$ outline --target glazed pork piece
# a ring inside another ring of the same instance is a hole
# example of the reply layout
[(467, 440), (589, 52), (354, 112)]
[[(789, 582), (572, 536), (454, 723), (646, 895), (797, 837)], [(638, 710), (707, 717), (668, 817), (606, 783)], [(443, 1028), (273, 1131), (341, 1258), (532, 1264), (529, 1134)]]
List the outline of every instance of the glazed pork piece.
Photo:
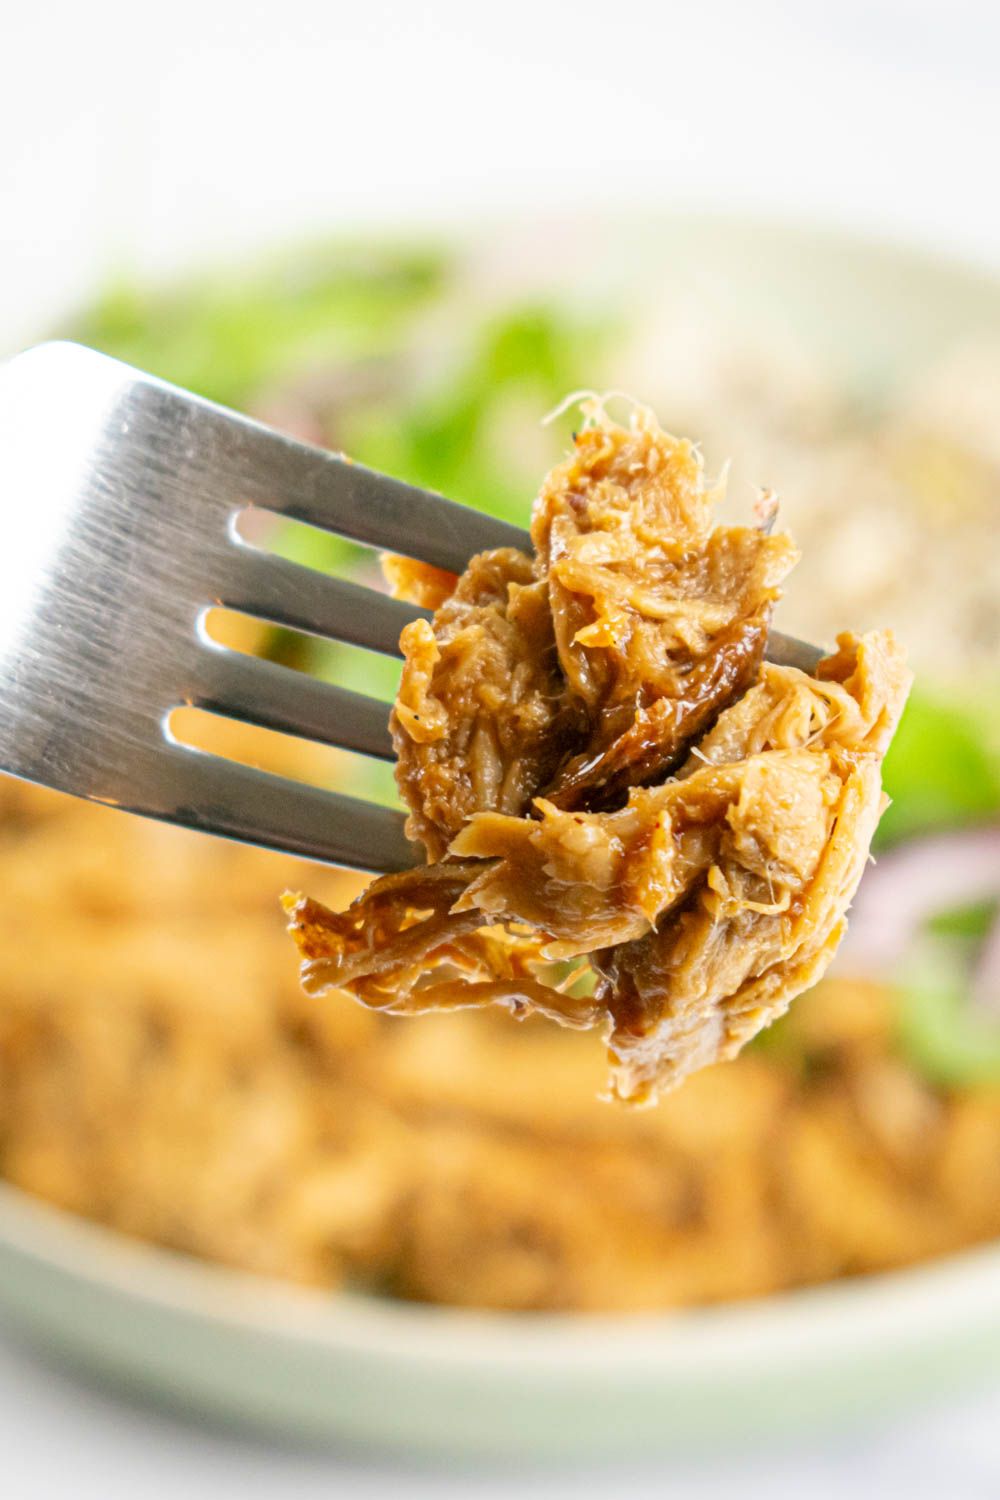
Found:
[(441, 600), (432, 624), (417, 621), (402, 634), (405, 667), (393, 719), (398, 785), (410, 811), (408, 832), (425, 846), (427, 866), (376, 881), (342, 914), (298, 895), (284, 898), (309, 993), (342, 988), (369, 1007), (399, 1013), (501, 1003), (518, 1016), (537, 1011), (569, 1026), (606, 1026), (614, 1098), (643, 1103), (710, 1062), (730, 1057), (823, 973), (836, 949), (883, 804), (880, 765), (909, 688), (909, 672), (890, 633), (843, 637), (814, 677), (762, 662), (771, 612), (796, 553), (790, 539), (759, 526), (717, 526), (696, 449), (663, 433), (641, 408), (626, 427), (609, 421), (598, 406), (542, 489), (532, 519), (533, 559), (511, 549), (480, 555), (454, 584), (395, 563), (390, 577), (411, 596)]

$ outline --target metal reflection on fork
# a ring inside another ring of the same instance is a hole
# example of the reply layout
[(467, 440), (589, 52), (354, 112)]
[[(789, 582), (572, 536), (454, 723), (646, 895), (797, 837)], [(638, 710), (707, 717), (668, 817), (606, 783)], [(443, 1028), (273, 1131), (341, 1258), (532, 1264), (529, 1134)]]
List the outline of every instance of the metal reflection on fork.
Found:
[[(80, 345), (52, 342), (20, 354), (0, 369), (0, 476), (7, 505), (7, 555), (0, 576), (0, 768), (22, 778), (137, 813), (330, 863), (379, 872), (407, 868), (417, 859), (399, 812), (239, 764), (176, 742), (166, 724), (175, 707), (191, 704), (241, 721), (384, 759), (392, 759), (387, 703), (215, 644), (204, 629), (206, 612), (217, 605), (302, 632), (398, 656), (400, 629), (426, 611), (262, 551), (241, 538), (236, 519), (253, 506), (459, 573), (474, 553), (494, 546), (529, 546), (522, 530), (283, 435)], [(822, 653), (811, 645), (771, 632), (768, 659), (812, 671)]]

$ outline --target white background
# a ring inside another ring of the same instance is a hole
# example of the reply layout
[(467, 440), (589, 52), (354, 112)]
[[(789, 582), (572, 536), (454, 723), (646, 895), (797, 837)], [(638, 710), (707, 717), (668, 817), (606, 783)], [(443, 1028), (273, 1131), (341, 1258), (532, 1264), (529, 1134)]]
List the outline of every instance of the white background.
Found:
[(617, 204), (707, 203), (842, 220), (1000, 260), (1000, 202), (996, 189), (1000, 10), (985, 0), (640, 0), (631, 1), (447, 0), (280, 0), (172, 0), (168, 6), (142, 7), (129, 0), (43, 4), (7, 6), (0, 33), (0, 208), (3, 219), (3, 323), (26, 322), (118, 261), (154, 266), (287, 235), (294, 226), (419, 219), (458, 219), (485, 211), (521, 214), (565, 204), (612, 211)]
[[(9, 346), (120, 266), (154, 270), (286, 239), (295, 229), (547, 214), (561, 207), (613, 213), (619, 205), (741, 207), (847, 224), (943, 247), (999, 267), (1000, 7), (971, 0), (767, 0), (553, 4), (550, 0), (325, 3), (183, 0), (155, 8), (116, 0), (30, 5), (24, 0), (0, 21), (0, 337)], [(630, 1474), (445, 1476), (341, 1455), (308, 1454), (198, 1428), (98, 1392), (0, 1339), (0, 1437), (4, 1495), (23, 1497), (184, 1497), (374, 1495), (590, 1496), (628, 1489), (636, 1496), (994, 1496), (1000, 1493), (1000, 1392), (896, 1426), (766, 1457), (717, 1457)]]

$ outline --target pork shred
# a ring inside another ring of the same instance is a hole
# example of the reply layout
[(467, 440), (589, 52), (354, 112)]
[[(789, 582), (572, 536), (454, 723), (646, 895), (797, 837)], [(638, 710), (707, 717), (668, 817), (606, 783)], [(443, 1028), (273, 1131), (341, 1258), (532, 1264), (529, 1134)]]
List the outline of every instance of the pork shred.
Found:
[(613, 1098), (646, 1103), (699, 1067), (732, 1056), (824, 972), (839, 942), (883, 804), (880, 765), (909, 689), (910, 673), (890, 632), (843, 636), (813, 675), (763, 662), (772, 608), (797, 555), (789, 538), (758, 526), (716, 525), (699, 455), (690, 443), (665, 435), (642, 408), (622, 427), (594, 406), (567, 460), (550, 473), (535, 504), (531, 529), (534, 557), (509, 548), (479, 555), (459, 579), (392, 561), (394, 588), (437, 611), (403, 630), (404, 671), (392, 719), (399, 789), (409, 810), (407, 833), (424, 847), (426, 864), (376, 881), (342, 914), (296, 894), (284, 898), (309, 993), (341, 988), (369, 1007), (396, 1013), (500, 1003), (519, 1016), (538, 1012), (566, 1025), (606, 1027)]

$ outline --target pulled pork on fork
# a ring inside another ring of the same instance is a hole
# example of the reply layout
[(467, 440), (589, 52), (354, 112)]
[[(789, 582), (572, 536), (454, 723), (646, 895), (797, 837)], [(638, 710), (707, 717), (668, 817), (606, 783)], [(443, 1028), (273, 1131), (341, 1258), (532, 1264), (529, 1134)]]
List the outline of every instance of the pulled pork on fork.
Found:
[(760, 526), (719, 525), (694, 446), (663, 433), (643, 408), (619, 426), (594, 402), (569, 458), (549, 474), (532, 513), (533, 558), (508, 548), (478, 555), (459, 579), (393, 560), (388, 571), (398, 590), (437, 607), (432, 622), (416, 621), (403, 631), (404, 671), (392, 719), (399, 790), (409, 809), (407, 832), (425, 846), (426, 866), (377, 880), (342, 914), (296, 894), (284, 897), (308, 992), (342, 989), (366, 1005), (395, 1014), (499, 1003), (520, 1016), (536, 1011), (568, 1026), (606, 1028), (613, 1098), (646, 1103), (696, 1069), (734, 1054), (824, 972), (839, 942), (883, 805), (880, 766), (908, 692), (910, 674), (890, 631), (843, 637), (813, 676), (763, 661), (771, 613), (797, 554), (790, 539)]

